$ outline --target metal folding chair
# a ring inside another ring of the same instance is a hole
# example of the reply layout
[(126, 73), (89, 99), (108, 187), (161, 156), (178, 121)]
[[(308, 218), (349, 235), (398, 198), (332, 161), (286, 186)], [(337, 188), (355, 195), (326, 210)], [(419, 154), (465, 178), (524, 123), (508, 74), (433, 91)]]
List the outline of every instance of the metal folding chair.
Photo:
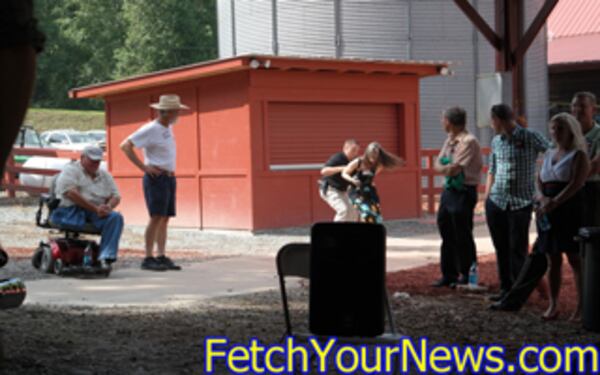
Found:
[[(294, 331), (290, 314), (285, 279), (287, 277), (297, 277), (305, 279), (310, 279), (310, 253), (311, 245), (307, 243), (291, 243), (283, 246), (277, 254), (276, 263), (280, 287), (281, 296), (286, 329), (284, 336), (290, 336), (302, 341), (306, 341), (309, 338), (313, 337), (319, 340), (323, 339), (327, 339), (327, 337), (315, 335), (309, 332), (298, 332)], [(397, 333), (394, 322), (391, 307), (389, 301), (387, 289), (384, 294), (384, 306), (386, 318), (389, 327), (389, 331), (379, 336), (371, 337), (338, 337), (338, 342), (342, 343), (361, 344), (397, 344), (403, 336)]]

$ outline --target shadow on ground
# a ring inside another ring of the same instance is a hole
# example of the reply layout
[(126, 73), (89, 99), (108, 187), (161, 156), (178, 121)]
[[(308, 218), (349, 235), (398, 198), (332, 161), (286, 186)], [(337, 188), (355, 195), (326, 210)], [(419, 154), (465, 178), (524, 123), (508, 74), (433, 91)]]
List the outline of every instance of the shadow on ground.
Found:
[[(254, 336), (264, 343), (276, 343), (282, 335), (284, 328), (278, 291), (255, 294), (215, 299), (186, 308), (107, 308), (103, 309), (26, 306), (20, 309), (2, 312), (2, 330), (4, 338), (6, 360), (1, 373), (36, 374), (182, 374), (203, 373), (204, 355), (204, 339), (208, 336), (227, 336), (232, 343), (246, 344)], [(506, 346), (509, 357), (515, 355), (517, 349), (525, 343), (546, 344), (600, 344), (600, 335), (585, 332), (579, 326), (562, 321), (546, 323), (539, 320), (539, 311), (531, 305), (519, 313), (497, 313), (486, 310), (485, 296), (449, 292), (432, 295), (412, 289), (412, 297), (393, 300), (395, 319), (400, 332), (413, 338), (427, 337), (431, 343), (460, 344), (500, 344)], [(300, 287), (292, 290), (294, 322), (306, 322), (308, 289)], [(226, 367), (219, 361), (216, 373), (227, 374)], [(399, 285), (390, 280), (392, 288)]]

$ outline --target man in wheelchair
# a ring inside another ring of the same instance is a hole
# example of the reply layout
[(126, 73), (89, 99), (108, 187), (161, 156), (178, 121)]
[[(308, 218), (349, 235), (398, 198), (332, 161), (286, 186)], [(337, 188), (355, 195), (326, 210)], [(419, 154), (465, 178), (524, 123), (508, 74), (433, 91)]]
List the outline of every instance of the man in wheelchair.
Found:
[(98, 258), (102, 269), (110, 270), (111, 264), (116, 261), (121, 236), (124, 223), (122, 215), (114, 210), (120, 202), (120, 195), (113, 178), (109, 172), (99, 168), (104, 152), (97, 146), (87, 146), (83, 150), (79, 161), (68, 164), (56, 178), (54, 191), (60, 202), (58, 207), (52, 211), (50, 220), (54, 226), (75, 231), (85, 231), (85, 228), (91, 226), (101, 232), (101, 240), (99, 248), (100, 254)]

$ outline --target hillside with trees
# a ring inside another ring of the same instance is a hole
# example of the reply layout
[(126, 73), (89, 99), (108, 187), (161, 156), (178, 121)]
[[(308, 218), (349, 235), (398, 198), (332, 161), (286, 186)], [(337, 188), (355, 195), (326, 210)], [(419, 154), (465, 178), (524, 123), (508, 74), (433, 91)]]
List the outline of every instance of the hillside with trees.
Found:
[(36, 12), (40, 27), (47, 36), (46, 50), (39, 56), (36, 85), (32, 106), (46, 108), (101, 109), (103, 103), (93, 100), (73, 100), (68, 98), (68, 90), (72, 88), (212, 59), (217, 58), (216, 23), (216, 0), (36, 0)]

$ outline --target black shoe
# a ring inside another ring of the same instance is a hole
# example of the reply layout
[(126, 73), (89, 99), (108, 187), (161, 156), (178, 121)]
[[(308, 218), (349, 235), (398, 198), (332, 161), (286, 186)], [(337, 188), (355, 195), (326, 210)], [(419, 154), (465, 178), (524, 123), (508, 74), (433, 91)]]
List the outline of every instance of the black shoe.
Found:
[(141, 265), (142, 270), (161, 271), (166, 271), (167, 269), (166, 265), (165, 265), (157, 260), (156, 258), (152, 257), (145, 257)]
[(101, 259), (103, 260), (100, 260), (100, 270), (107, 272), (109, 272), (112, 270), (111, 263), (112, 263), (116, 260), (105, 259)]
[(157, 262), (165, 266), (167, 270), (181, 270), (181, 266), (177, 265), (169, 258), (165, 256), (160, 256), (156, 258)]
[(453, 280), (449, 280), (445, 278), (442, 278), (432, 283), (431, 286), (436, 288), (443, 287), (447, 286), (450, 287), (454, 286), (456, 283), (457, 282)]
[(499, 293), (499, 294), (491, 296), (487, 299), (492, 302), (498, 302), (504, 299), (508, 293), (508, 291), (506, 290), (501, 290)]
[(520, 306), (513, 304), (508, 303), (504, 301), (499, 301), (490, 305), (489, 308), (490, 310), (499, 311), (516, 311), (520, 310)]

